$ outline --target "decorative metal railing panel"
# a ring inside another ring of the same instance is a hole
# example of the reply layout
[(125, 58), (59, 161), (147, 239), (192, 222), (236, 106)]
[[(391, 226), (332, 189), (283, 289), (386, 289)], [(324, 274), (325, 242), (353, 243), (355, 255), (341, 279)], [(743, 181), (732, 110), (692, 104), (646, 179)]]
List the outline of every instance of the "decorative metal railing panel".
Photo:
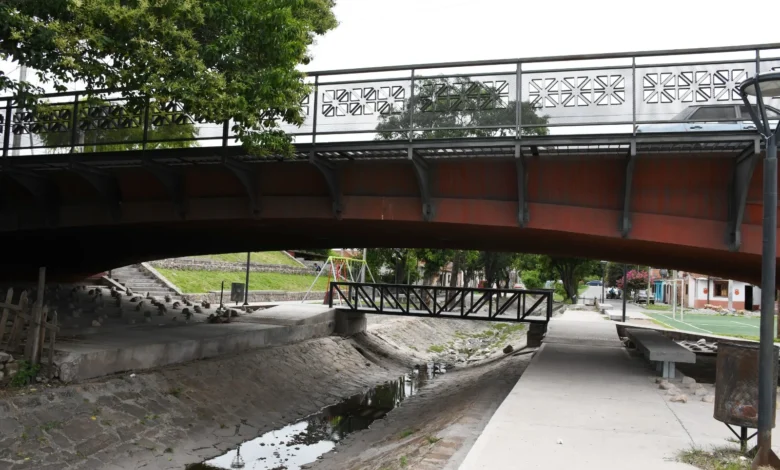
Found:
[[(300, 107), (304, 120), (302, 126), (281, 125), (299, 143), (368, 140), (397, 140), (410, 141), (441, 138), (512, 137), (519, 139), (536, 134), (635, 134), (637, 129), (664, 132), (688, 132), (690, 128), (663, 125), (681, 121), (680, 114), (690, 107), (740, 104), (738, 84), (759, 72), (780, 71), (780, 44), (665, 52), (541, 58), (450, 64), (435, 64), (313, 73), (306, 79), (312, 91), (301, 98)], [(211, 123), (191, 113), (178, 103), (130, 104), (116, 92), (72, 92), (45, 96), (37, 109), (20, 108), (13, 97), (0, 98), (0, 133), (3, 137), (3, 155), (17, 155), (172, 147), (237, 145), (231, 123)], [(728, 118), (709, 118), (707, 122), (728, 123)], [(769, 104), (780, 110), (780, 99)]]
[(548, 322), (552, 315), (553, 297), (553, 290), (484, 289), (480, 288), (427, 286), (366, 283), (331, 282), (329, 289), (329, 306), (356, 312), (410, 316), (425, 316), (474, 320), (513, 322)]

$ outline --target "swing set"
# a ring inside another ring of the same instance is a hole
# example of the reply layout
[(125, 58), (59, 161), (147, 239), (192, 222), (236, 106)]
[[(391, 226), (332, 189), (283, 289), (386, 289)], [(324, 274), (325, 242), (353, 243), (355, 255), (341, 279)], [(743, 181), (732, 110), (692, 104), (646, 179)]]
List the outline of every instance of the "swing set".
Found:
[[(311, 292), (322, 274), (327, 272), (328, 280), (328, 285), (325, 296), (324, 303), (328, 303), (328, 298), (330, 291), (330, 282), (360, 282), (366, 277), (366, 273), (370, 278), (372, 283), (375, 283), (373, 276), (365, 260), (345, 257), (329, 256), (318, 273), (302, 300), (302, 303), (306, 302)], [(338, 303), (342, 303), (341, 298)]]

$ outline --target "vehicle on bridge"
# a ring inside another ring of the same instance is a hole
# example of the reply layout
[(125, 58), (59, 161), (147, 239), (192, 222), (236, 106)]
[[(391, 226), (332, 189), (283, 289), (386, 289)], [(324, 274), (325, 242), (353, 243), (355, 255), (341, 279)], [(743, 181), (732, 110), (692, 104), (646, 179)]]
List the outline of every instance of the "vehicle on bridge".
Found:
[[(722, 105), (697, 105), (688, 107), (670, 120), (681, 122), (637, 125), (636, 133), (684, 132), (727, 131), (756, 131), (755, 126), (746, 105), (730, 104)], [(770, 106), (765, 106), (768, 118), (772, 120), (773, 126), (777, 126), (778, 120), (780, 120), (780, 110)]]

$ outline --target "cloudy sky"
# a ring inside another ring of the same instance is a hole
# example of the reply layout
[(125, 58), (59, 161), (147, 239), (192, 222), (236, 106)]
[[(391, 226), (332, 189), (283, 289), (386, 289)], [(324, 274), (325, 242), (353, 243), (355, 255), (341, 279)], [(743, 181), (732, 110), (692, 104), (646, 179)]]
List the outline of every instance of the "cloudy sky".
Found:
[[(744, 3), (719, 0), (705, 2), (613, 0), (587, 1), (558, 0), (552, 1), (493, 0), (338, 0), (335, 12), (340, 23), (339, 27), (318, 40), (313, 50), (314, 60), (308, 70), (326, 70), (369, 66), (559, 55), (724, 46), (780, 42), (776, 27), (780, 12), (777, 0), (756, 0)], [(775, 26), (760, 25), (768, 19)]]

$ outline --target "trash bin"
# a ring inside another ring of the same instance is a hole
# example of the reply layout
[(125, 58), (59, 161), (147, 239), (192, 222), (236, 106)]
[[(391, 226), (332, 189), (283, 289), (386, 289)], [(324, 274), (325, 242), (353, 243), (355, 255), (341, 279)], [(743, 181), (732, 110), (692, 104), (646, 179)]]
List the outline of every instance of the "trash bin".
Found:
[[(714, 418), (728, 425), (734, 425), (747, 428), (758, 428), (758, 378), (759, 344), (741, 344), (729, 342), (719, 342), (716, 366), (716, 377), (714, 407)], [(773, 347), (773, 359), (775, 365), (778, 361), (778, 349)], [(777, 366), (774, 370), (773, 384), (777, 384)], [(776, 387), (773, 385), (773, 402), (776, 402)], [(772, 427), (775, 427), (775, 416), (772, 415)]]

